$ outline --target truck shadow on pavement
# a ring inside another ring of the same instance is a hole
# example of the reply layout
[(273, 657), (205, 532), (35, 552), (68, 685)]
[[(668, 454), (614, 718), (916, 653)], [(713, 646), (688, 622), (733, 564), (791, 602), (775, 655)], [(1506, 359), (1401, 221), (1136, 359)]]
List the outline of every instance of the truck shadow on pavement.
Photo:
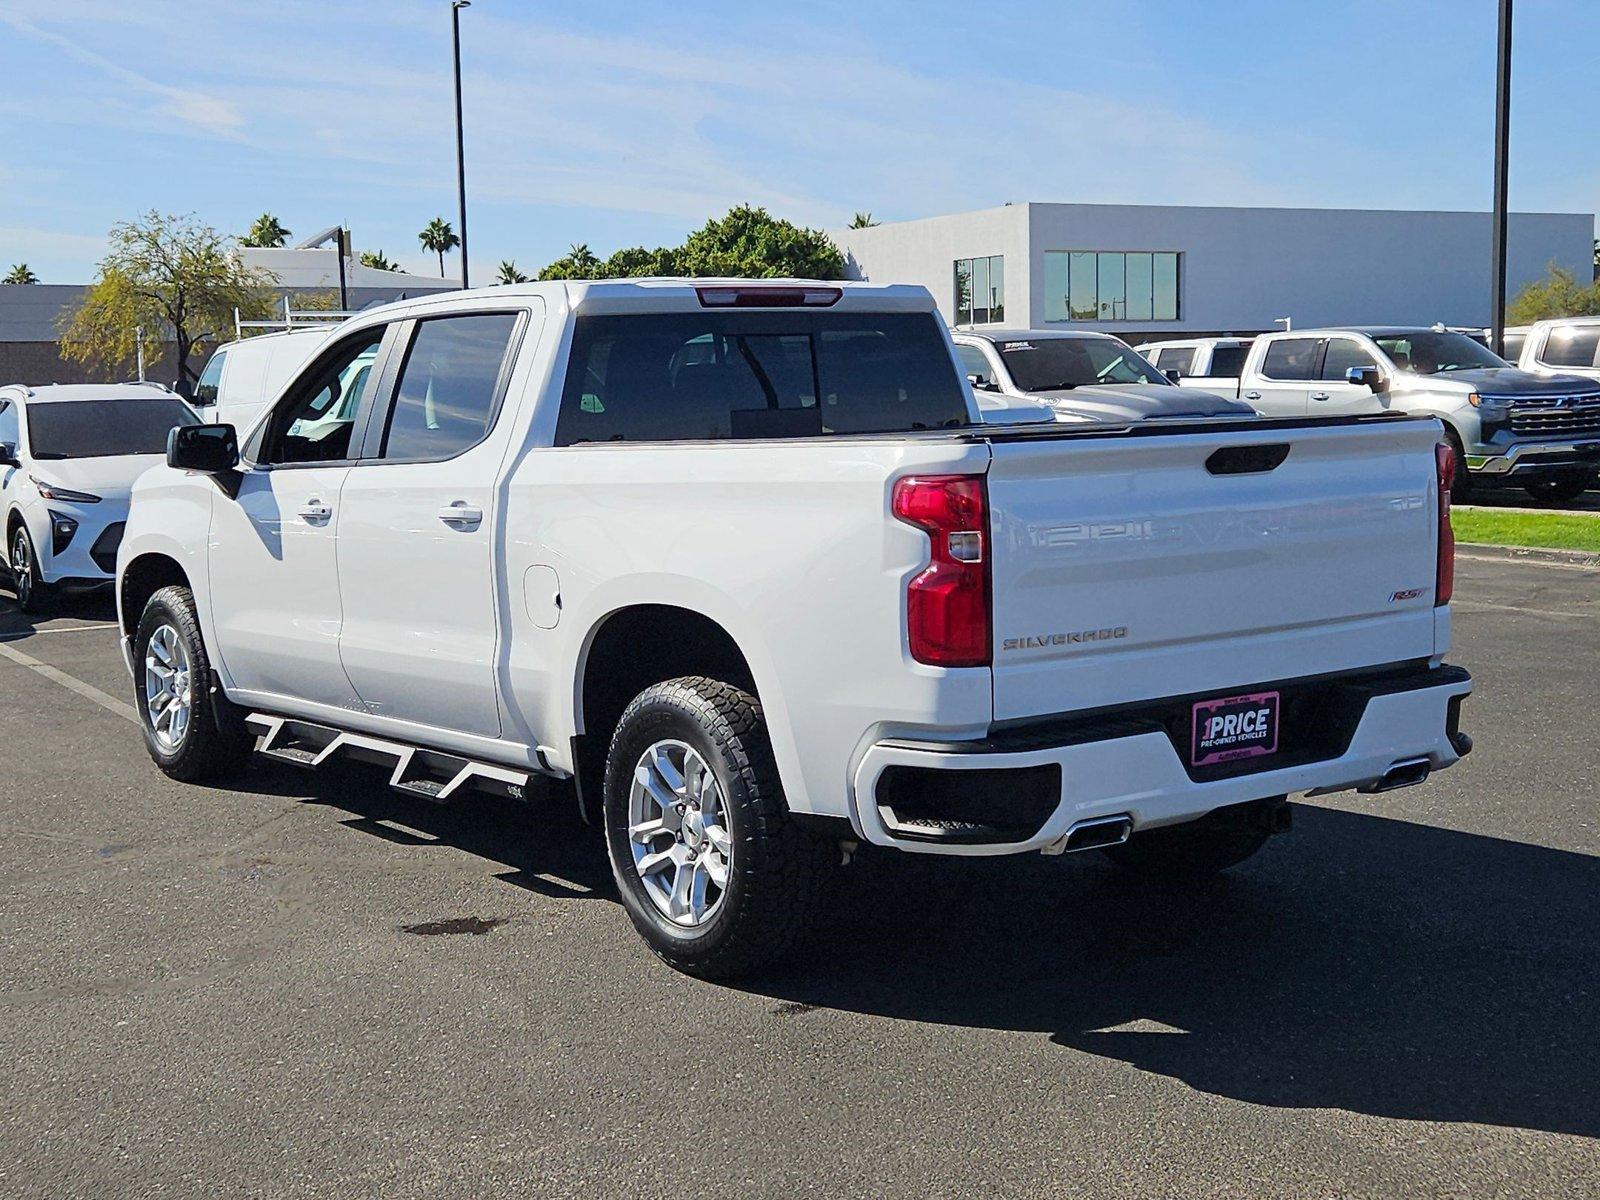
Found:
[[(1598, 1137), (1600, 1129), (1600, 858), (1369, 815), (1297, 804), (1294, 831), (1225, 876), (1185, 889), (1142, 883), (1093, 855), (950, 860), (868, 851), (840, 875), (828, 916), (806, 948), (779, 969), (734, 986), (776, 1000), (776, 1019), (799, 1019), (817, 1007), (962, 1028), (1043, 1033), (1057, 1046), (1116, 1060), (1215, 1095), (1274, 1107), (1333, 1108), (1388, 1118), (1488, 1124)], [(311, 800), (353, 814), (346, 826), (405, 845), (448, 844), (509, 868), (497, 877), (557, 900), (616, 898), (601, 838), (573, 815), (570, 798), (555, 794), (525, 804), (487, 799), (454, 809), (396, 795), (374, 773), (355, 766)], [(252, 772), (253, 790), (286, 793), (314, 778), (285, 768)]]
[(755, 989), (786, 1002), (779, 1010), (794, 1013), (816, 1006), (953, 1026), (1048, 1033), (1053, 1043), (1183, 1081), (1199, 1091), (1270, 1106), (1343, 1109), (1382, 1117), (1509, 1126), (1596, 1137), (1600, 1127), (1600, 858), (1399, 821), (1299, 805), (1295, 831), (1231, 874), (1183, 891), (1143, 885), (1099, 860), (878, 861), (849, 878), (812, 953)]

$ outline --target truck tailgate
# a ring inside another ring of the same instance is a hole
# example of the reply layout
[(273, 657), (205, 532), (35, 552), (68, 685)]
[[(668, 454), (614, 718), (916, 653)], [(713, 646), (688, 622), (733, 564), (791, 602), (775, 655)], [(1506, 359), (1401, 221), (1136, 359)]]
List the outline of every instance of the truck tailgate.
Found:
[[(1381, 419), (1322, 423), (1273, 423), (1097, 437), (992, 437), (988, 487), (992, 527), (995, 721), (1011, 720), (1201, 693), (1219, 695), (1251, 685), (1431, 657), (1435, 652), (1434, 591), (1437, 529), (1436, 422)], [(1280, 464), (1267, 467), (1276, 456), (1271, 447), (1288, 447)]]

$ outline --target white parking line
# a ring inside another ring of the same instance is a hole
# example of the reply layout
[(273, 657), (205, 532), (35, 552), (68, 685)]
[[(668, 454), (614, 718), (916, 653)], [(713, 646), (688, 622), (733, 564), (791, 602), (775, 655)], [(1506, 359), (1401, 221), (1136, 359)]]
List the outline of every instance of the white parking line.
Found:
[(70, 626), (56, 626), (6, 634), (0, 634), (0, 642), (24, 640), (33, 637), (46, 634), (92, 631), (116, 628), (116, 622), (103, 622), (105, 623)]
[(139, 719), (135, 710), (130, 704), (115, 698), (90, 684), (83, 682), (0, 641), (0, 656), (10, 660), (126, 719), (137, 724)]

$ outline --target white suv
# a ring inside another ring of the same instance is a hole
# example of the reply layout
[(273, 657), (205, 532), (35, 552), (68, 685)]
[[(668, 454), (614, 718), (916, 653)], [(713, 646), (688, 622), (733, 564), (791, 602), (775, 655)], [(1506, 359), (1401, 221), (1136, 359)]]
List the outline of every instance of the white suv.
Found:
[(4, 518), (6, 560), (20, 607), (27, 613), (44, 609), (56, 591), (111, 583), (134, 480), (147, 469), (163, 461), (168, 432), (175, 426), (197, 424), (200, 418), (177, 395), (157, 384), (55, 385), (32, 389), (18, 385), (0, 386), (0, 511)]

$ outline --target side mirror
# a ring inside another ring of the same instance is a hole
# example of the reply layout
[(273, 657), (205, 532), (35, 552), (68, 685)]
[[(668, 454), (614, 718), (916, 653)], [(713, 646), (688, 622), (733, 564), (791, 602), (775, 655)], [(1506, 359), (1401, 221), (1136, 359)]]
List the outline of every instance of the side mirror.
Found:
[(1375, 393), (1384, 391), (1384, 381), (1380, 370), (1377, 366), (1368, 365), (1348, 368), (1345, 376), (1348, 383), (1359, 386), (1365, 386)]
[(223, 474), (236, 468), (239, 462), (239, 453), (236, 430), (231, 424), (203, 424), (188, 426), (179, 426), (170, 431), (167, 444), (167, 463), (169, 467), (212, 475)]
[(991, 392), (998, 392), (1001, 388), (992, 380), (976, 374), (969, 374), (967, 378), (972, 387), (976, 390)]
[(184, 400), (192, 403), (195, 398), (195, 392), (194, 385), (186, 378), (178, 378), (172, 385), (171, 390)]
[(16, 444), (8, 442), (0, 442), (0, 466), (13, 467), (20, 467), (21, 463), (18, 457)]
[(1178, 384), (1183, 376), (1181, 369), (1177, 368), (1165, 368), (1162, 373), (1170, 383)]

